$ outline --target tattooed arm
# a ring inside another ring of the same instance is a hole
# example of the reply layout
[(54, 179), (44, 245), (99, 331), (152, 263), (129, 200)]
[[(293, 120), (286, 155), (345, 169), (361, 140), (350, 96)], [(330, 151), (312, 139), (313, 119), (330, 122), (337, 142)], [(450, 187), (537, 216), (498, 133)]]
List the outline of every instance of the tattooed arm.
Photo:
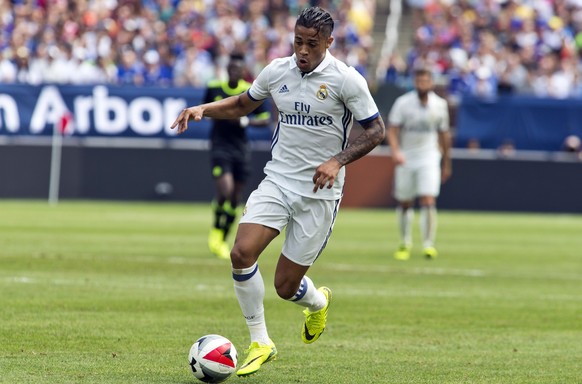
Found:
[(313, 177), (314, 188), (312, 192), (317, 192), (318, 189), (322, 189), (327, 184), (327, 189), (332, 188), (341, 167), (359, 159), (368, 153), (385, 139), (385, 126), (381, 117), (378, 117), (362, 125), (364, 132), (353, 141), (347, 148), (335, 155), (330, 159), (322, 164), (317, 168)]
[(364, 132), (359, 136), (344, 150), (333, 157), (342, 165), (344, 166), (364, 156), (384, 140), (385, 134), (385, 127), (382, 119), (378, 116), (377, 118), (368, 122), (363, 125)]

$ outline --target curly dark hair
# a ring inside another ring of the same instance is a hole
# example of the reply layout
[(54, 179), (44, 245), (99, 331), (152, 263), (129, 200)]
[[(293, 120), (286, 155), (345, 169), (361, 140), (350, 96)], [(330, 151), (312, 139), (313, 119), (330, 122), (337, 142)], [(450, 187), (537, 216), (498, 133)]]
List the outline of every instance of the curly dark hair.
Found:
[(323, 9), (316, 6), (314, 7), (305, 8), (298, 17), (296, 22), (296, 26), (302, 26), (308, 28), (314, 28), (325, 37), (330, 37), (334, 27), (334, 23), (333, 19), (329, 13)]

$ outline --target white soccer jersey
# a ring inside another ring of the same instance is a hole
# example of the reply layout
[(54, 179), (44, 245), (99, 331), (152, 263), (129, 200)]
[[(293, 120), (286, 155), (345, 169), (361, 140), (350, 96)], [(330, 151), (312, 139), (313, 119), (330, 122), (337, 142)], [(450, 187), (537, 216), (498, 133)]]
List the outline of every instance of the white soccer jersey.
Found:
[(349, 135), (354, 119), (363, 123), (378, 117), (378, 109), (370, 93), (365, 79), (353, 68), (336, 59), (328, 51), (322, 63), (311, 72), (303, 75), (296, 65), (295, 56), (273, 60), (258, 76), (247, 93), (254, 100), (261, 100), (272, 97), (278, 110), (278, 123), (272, 139), (272, 158), (266, 165), (264, 169), (266, 176), (282, 187), (303, 196), (322, 199), (336, 199), (341, 198), (345, 175), (345, 166), (341, 169), (331, 189), (324, 188), (313, 193), (313, 176), (317, 167), (347, 147)]
[(400, 126), (399, 144), (405, 159), (405, 166), (419, 166), (440, 161), (441, 155), (438, 140), (438, 132), (449, 130), (449, 118), (447, 101), (433, 92), (429, 92), (426, 108), (421, 103), (417, 93), (414, 89), (397, 98), (389, 114), (389, 125)]

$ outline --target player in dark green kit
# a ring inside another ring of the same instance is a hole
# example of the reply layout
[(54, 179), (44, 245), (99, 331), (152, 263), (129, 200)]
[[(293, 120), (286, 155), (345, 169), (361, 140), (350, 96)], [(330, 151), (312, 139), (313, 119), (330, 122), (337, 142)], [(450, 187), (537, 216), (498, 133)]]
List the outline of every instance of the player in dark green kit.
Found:
[[(216, 195), (212, 205), (214, 213), (214, 222), (209, 234), (208, 243), (210, 251), (218, 257), (225, 259), (230, 259), (230, 249), (226, 241), (231, 227), (236, 218), (236, 208), (240, 200), (247, 180), (250, 174), (250, 151), (245, 128), (250, 125), (258, 127), (270, 125), (270, 113), (266, 106), (262, 105), (254, 111), (250, 118), (246, 116), (235, 120), (213, 120), (211, 135), (211, 170), (216, 186)], [(228, 76), (227, 81), (214, 80), (209, 83), (204, 99), (204, 103), (215, 101), (246, 92), (252, 84), (243, 79), (245, 70), (245, 63), (242, 55), (232, 55), (227, 68)]]

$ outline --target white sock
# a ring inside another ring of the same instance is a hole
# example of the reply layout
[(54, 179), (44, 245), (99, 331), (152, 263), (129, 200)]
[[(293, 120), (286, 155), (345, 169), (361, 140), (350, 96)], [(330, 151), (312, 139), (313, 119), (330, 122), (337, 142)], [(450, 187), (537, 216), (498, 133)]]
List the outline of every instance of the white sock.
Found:
[(308, 276), (304, 276), (301, 282), (298, 290), (295, 295), (288, 300), (307, 308), (309, 312), (316, 312), (324, 308), (327, 302), (325, 295), (321, 292), (316, 289), (312, 281)]
[(435, 205), (429, 206), (422, 206), (420, 209), (420, 222), (419, 224), (421, 233), (423, 240), (423, 247), (425, 248), (434, 246), (435, 239), (436, 235), (437, 223), (437, 211)]
[(264, 313), (264, 307), (263, 303), (265, 292), (264, 282), (257, 263), (250, 267), (242, 269), (232, 269), (232, 273), (234, 282), (234, 289), (241, 309), (246, 321), (250, 334), (251, 342), (259, 342), (260, 344), (269, 345), (270, 341), (267, 331)]
[(399, 205), (396, 210), (398, 223), (400, 231), (401, 244), (411, 248), (412, 245), (412, 226), (414, 218), (414, 209), (411, 207), (407, 209), (404, 209)]

